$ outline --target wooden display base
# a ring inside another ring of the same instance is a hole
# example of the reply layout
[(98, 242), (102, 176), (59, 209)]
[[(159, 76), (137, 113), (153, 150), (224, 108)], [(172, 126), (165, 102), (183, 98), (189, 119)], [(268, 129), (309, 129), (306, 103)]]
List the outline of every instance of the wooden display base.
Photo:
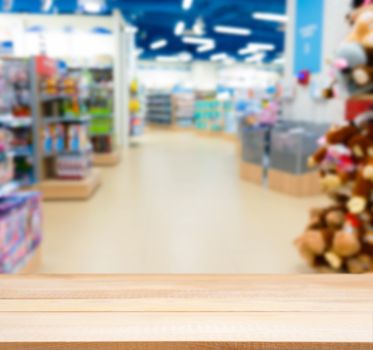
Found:
[(241, 161), (240, 166), (240, 171), (241, 179), (260, 185), (264, 184), (263, 183), (263, 167), (262, 167), (258, 165)]
[(307, 173), (302, 175), (298, 175), (292, 174), (277, 170), (270, 169), (268, 176), (268, 185), (270, 189), (287, 194), (293, 196), (300, 197), (311, 196), (321, 194), (321, 190), (320, 183), (319, 174), (316, 172)]
[(80, 200), (87, 199), (94, 193), (101, 183), (101, 174), (100, 170), (96, 169), (92, 169), (90, 174), (84, 179), (80, 180), (46, 180), (42, 182), (39, 186), (39, 188), (42, 193), (44, 200)]
[(34, 274), (38, 271), (41, 264), (41, 247), (39, 244), (39, 246), (32, 255), (24, 266), (18, 271), (17, 270), (17, 274)]
[(94, 153), (93, 156), (93, 165), (96, 166), (113, 166), (118, 164), (121, 160), (121, 155), (120, 151), (116, 149), (109, 153)]

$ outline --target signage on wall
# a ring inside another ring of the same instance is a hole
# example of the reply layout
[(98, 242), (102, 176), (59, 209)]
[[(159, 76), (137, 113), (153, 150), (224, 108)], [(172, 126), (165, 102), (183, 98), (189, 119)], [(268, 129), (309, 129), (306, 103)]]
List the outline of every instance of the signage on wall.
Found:
[(307, 70), (311, 73), (318, 73), (321, 71), (322, 57), (323, 31), (323, 22), (324, 0), (296, 0), (294, 36), (294, 74), (297, 75), (301, 71)]

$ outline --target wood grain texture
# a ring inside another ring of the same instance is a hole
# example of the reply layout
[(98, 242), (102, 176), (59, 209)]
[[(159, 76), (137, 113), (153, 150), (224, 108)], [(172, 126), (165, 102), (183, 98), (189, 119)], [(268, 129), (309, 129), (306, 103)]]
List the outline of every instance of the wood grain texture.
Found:
[(13, 275), (0, 277), (0, 349), (163, 349), (323, 349), (373, 349), (373, 280), (370, 275), (360, 276), (356, 275), (232, 276), (187, 275), (141, 276), (136, 275), (30, 276)]

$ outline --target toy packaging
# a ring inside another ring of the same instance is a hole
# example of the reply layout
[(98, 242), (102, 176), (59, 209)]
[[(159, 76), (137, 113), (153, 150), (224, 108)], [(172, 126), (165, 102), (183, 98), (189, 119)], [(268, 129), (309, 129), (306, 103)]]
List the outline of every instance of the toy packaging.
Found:
[(42, 220), (41, 215), (41, 197), (39, 193), (33, 192), (27, 193), (18, 193), (8, 197), (0, 199), (0, 240), (2, 243), (0, 246), (0, 273), (10, 273), (15, 272), (23, 267), (27, 262), (29, 258), (40, 245), (42, 238), (41, 224)]

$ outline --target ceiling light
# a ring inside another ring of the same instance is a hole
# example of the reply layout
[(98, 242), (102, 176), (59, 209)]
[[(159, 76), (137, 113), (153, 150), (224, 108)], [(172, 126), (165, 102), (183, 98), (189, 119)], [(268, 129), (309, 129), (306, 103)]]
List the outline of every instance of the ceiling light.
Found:
[(161, 40), (160, 40), (153, 42), (150, 46), (150, 47), (152, 50), (156, 50), (164, 47), (167, 45), (167, 40), (163, 39)]
[(183, 37), (182, 40), (184, 43), (189, 44), (203, 45), (214, 44), (214, 40), (212, 39), (207, 38), (189, 37)]
[(271, 62), (274, 64), (282, 65), (285, 64), (285, 58), (283, 57), (279, 57), (275, 59)]
[(180, 59), (176, 56), (157, 56), (156, 59), (157, 61), (162, 62), (176, 62)]
[(125, 28), (125, 32), (128, 33), (136, 33), (138, 32), (138, 28), (134, 26), (126, 26)]
[(288, 18), (286, 15), (281, 14), (269, 13), (268, 13), (257, 12), (253, 13), (253, 18), (257, 19), (258, 20), (270, 21), (283, 23), (287, 22)]
[(144, 49), (140, 48), (134, 51), (134, 55), (138, 57), (142, 55), (144, 53)]
[(275, 46), (273, 44), (263, 43), (250, 43), (248, 46), (248, 48), (251, 48), (252, 50), (261, 51), (271, 51), (275, 49)]
[(183, 0), (182, 5), (183, 10), (188, 10), (192, 7), (193, 1), (194, 0)]
[(88, 1), (84, 1), (82, 2), (82, 6), (85, 12), (92, 13), (98, 13), (103, 9), (103, 5), (102, 1), (92, 0)]
[(259, 53), (254, 55), (253, 55), (246, 58), (245, 61), (245, 62), (252, 63), (259, 62), (263, 60), (265, 56), (265, 54), (263, 53)]
[(245, 28), (234, 27), (217, 25), (217, 26), (214, 27), (214, 31), (218, 33), (235, 35), (246, 36), (250, 35), (251, 31), (249, 29)]
[(248, 46), (243, 48), (239, 50), (238, 49), (238, 54), (241, 55), (245, 55), (254, 53), (258, 52), (258, 49), (250, 47), (251, 46)]
[(179, 21), (176, 25), (174, 30), (174, 34), (178, 36), (179, 36), (184, 32), (185, 28), (185, 23), (183, 21)]
[(211, 62), (212, 61), (215, 61), (224, 60), (228, 58), (227, 54), (225, 53), (217, 53), (219, 54), (215, 54), (210, 57)]
[(198, 53), (201, 53), (213, 50), (214, 48), (215, 50), (215, 44), (211, 43), (207, 44), (205, 44), (198, 47), (197, 50)]
[(44, 12), (48, 12), (51, 8), (53, 4), (53, 0), (45, 0), (43, 1), (42, 10)]
[(183, 62), (187, 62), (191, 61), (193, 57), (192, 56), (191, 54), (187, 52), (183, 52), (178, 55), (179, 60)]

